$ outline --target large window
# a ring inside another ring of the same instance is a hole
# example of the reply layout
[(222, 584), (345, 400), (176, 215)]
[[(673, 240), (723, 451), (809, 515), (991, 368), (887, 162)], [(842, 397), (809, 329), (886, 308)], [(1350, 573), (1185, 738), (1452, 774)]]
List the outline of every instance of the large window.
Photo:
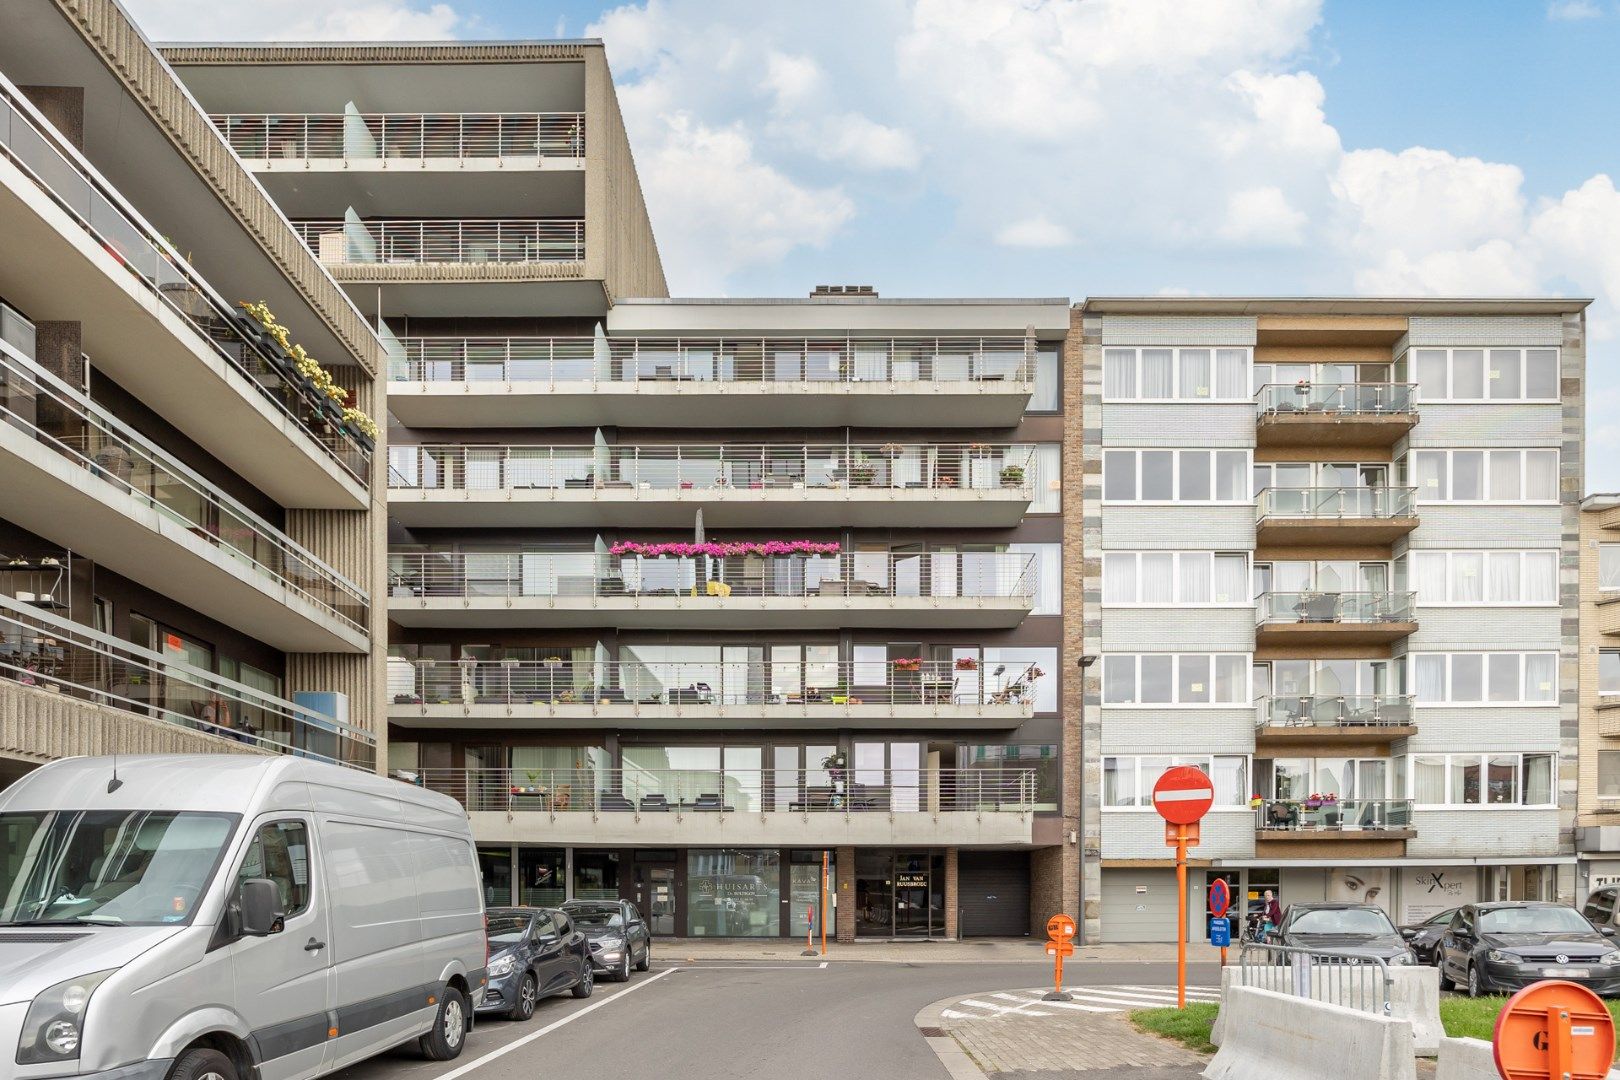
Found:
[(1556, 503), (1559, 498), (1559, 453), (1551, 449), (1499, 449), (1431, 450), (1424, 449), (1411, 452), (1411, 468), (1419, 503)]
[(1245, 705), (1249, 703), (1250, 659), (1247, 654), (1190, 654), (1108, 654), (1103, 659), (1103, 703), (1112, 706), (1216, 706)]
[(1425, 402), (1469, 402), (1530, 401), (1556, 403), (1560, 400), (1559, 353), (1558, 348), (1421, 348), (1413, 351), (1413, 368), (1418, 384), (1419, 400)]
[(1440, 606), (1506, 605), (1556, 605), (1558, 598), (1558, 551), (1418, 551), (1411, 554), (1411, 580), (1418, 604)]
[(1195, 552), (1145, 551), (1141, 552), (1107, 552), (1103, 558), (1103, 604), (1123, 606), (1182, 606), (1186, 605), (1247, 606), (1251, 601), (1248, 586), (1248, 556), (1244, 552)]
[(1061, 389), (1061, 369), (1058, 346), (1038, 346), (1035, 357), (1035, 375), (1032, 394), (1026, 409), (1026, 413), (1054, 413), (1060, 411)]
[(1029, 510), (1029, 514), (1060, 514), (1062, 507), (1062, 488), (1061, 445), (1057, 443), (1038, 443), (1034, 444), (1014, 444), (1009, 446), (1007, 456), (1015, 461), (1021, 458), (1024, 451), (1028, 451), (1032, 459), (1034, 491)]
[(1602, 650), (1599, 654), (1598, 677), (1598, 694), (1609, 695), (1620, 694), (1620, 650)]
[(1556, 703), (1558, 654), (1551, 652), (1500, 652), (1472, 653), (1416, 653), (1409, 656), (1411, 671), (1409, 682), (1418, 705), (1472, 706), (1489, 705), (1543, 705)]
[(1215, 789), (1215, 806), (1245, 806), (1249, 799), (1246, 757), (1237, 755), (1195, 756), (1124, 755), (1104, 757), (1103, 766), (1103, 806), (1119, 808), (1146, 808), (1152, 806), (1151, 790), (1163, 771), (1175, 765), (1193, 765), (1209, 775)]
[(1597, 798), (1620, 800), (1620, 750), (1599, 750), (1597, 754)]
[(1620, 591), (1620, 543), (1600, 543), (1598, 547), (1598, 588), (1604, 591)]
[(1420, 806), (1555, 806), (1553, 778), (1556, 774), (1556, 755), (1549, 753), (1498, 753), (1477, 754), (1418, 754), (1410, 756), (1410, 789), (1414, 802)]
[(1234, 401), (1251, 402), (1249, 367), (1250, 351), (1246, 348), (1111, 348), (1104, 351), (1104, 400), (1108, 402), (1138, 402), (1177, 401), (1181, 402)]
[[(1027, 771), (1033, 776), (1035, 787), (1035, 809), (1041, 811), (1057, 811), (1061, 776), (1059, 749), (1056, 744), (959, 745), (956, 765), (964, 772), (957, 786), (965, 786), (970, 797), (997, 790), (992, 784), (1015, 788), (1008, 795), (1017, 795), (1013, 779), (1018, 773)], [(973, 772), (994, 777), (994, 781), (974, 781)]]
[(776, 850), (689, 850), (687, 883), (688, 935), (693, 936), (748, 937), (778, 937), (780, 932), (780, 853)]
[(1104, 454), (1104, 502), (1181, 503), (1246, 503), (1251, 500), (1246, 478), (1250, 468), (1248, 450), (1198, 450), (1143, 449), (1139, 450), (1107, 450)]
[(1061, 543), (1013, 543), (1007, 545), (1007, 552), (1034, 554), (1032, 570), (1034, 577), (1034, 602), (1031, 615), (1058, 615), (1062, 613)]

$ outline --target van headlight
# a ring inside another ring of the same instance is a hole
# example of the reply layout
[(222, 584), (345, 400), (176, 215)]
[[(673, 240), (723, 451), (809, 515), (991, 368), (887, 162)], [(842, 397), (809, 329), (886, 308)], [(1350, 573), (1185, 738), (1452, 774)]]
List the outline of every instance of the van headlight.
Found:
[(117, 969), (109, 969), (59, 983), (41, 992), (31, 1003), (22, 1027), (15, 1059), (18, 1064), (33, 1064), (75, 1059), (79, 1057), (83, 1023), (89, 1001), (96, 988)]

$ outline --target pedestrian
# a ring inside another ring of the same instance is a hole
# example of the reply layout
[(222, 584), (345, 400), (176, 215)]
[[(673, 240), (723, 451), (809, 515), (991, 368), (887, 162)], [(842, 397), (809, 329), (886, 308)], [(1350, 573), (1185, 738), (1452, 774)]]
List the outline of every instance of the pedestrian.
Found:
[(1264, 916), (1261, 932), (1262, 940), (1268, 935), (1270, 931), (1280, 926), (1282, 917), (1280, 904), (1272, 890), (1268, 889), (1263, 892)]

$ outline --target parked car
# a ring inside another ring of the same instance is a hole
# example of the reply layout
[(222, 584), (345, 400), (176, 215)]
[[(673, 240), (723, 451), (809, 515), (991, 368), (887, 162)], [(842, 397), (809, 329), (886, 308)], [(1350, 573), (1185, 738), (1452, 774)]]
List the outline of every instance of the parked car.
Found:
[(480, 1013), (497, 1013), (521, 1022), (532, 1018), (539, 999), (567, 991), (582, 999), (590, 997), (595, 986), (587, 939), (566, 914), (549, 908), (491, 908), (487, 914), (489, 954), (488, 983)]
[(1414, 953), (1420, 964), (1429, 965), (1437, 964), (1439, 959), (1438, 944), (1458, 909), (1452, 908), (1439, 913), (1419, 923), (1400, 926), (1400, 933)]
[(1596, 927), (1615, 926), (1617, 922), (1616, 909), (1620, 904), (1620, 886), (1611, 885), (1596, 889), (1588, 897), (1582, 909), (1583, 916)]
[(1393, 965), (1415, 965), (1415, 957), (1386, 913), (1378, 906), (1348, 902), (1291, 903), (1283, 912), (1281, 924), (1268, 935), (1268, 943), (1294, 947), (1344, 952), (1378, 957)]
[(21, 777), (0, 794), (0, 939), (5, 941), (0, 988), (0, 1051), (26, 1074), (217, 1078), (320, 1076), (413, 1040), (433, 1060), (459, 1056), (483, 985), (485, 960), (481, 882), (468, 819), (454, 799), (365, 772), (294, 757), (201, 754), (58, 760)]
[(621, 982), (629, 981), (632, 968), (644, 972), (650, 969), (651, 945), (650, 931), (633, 903), (624, 900), (612, 901), (573, 900), (564, 903), (562, 909), (585, 935), (589, 943), (592, 962), (596, 970)]
[(1464, 906), (1459, 909), (1441, 940), (1440, 982), (1443, 989), (1463, 987), (1472, 998), (1487, 993), (1512, 992), (1539, 980), (1554, 978), (1577, 982), (1604, 996), (1620, 995), (1620, 950), (1607, 939), (1615, 933), (1613, 927), (1598, 929), (1572, 907), (1547, 902), (1502, 902)]

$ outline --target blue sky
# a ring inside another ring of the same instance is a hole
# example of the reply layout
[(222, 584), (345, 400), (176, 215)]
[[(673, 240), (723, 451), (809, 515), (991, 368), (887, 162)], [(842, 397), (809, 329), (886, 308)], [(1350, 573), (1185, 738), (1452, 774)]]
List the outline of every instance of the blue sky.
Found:
[(194, 0), (123, 0), (153, 38), (520, 38), (597, 35), (605, 39), (672, 290), (677, 295), (799, 295), (820, 281), (873, 283), (886, 295), (1097, 295), (1127, 293), (1569, 294), (1591, 296), (1588, 489), (1620, 490), (1620, 198), (1613, 182), (1620, 104), (1620, 0), (1503, 0), (1497, 3), (1288, 0), (650, 0), (633, 3), (506, 0), (222, 0), (200, 11)]

